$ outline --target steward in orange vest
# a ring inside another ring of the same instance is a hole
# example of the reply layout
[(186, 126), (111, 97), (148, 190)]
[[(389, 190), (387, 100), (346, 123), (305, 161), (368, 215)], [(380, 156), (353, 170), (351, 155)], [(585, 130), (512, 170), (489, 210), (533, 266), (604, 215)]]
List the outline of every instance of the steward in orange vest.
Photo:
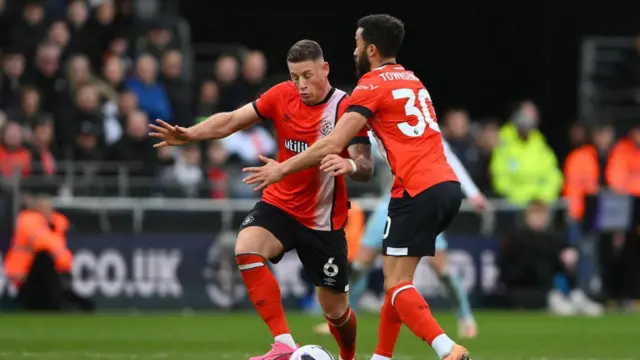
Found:
[(73, 258), (72, 253), (67, 249), (65, 235), (69, 225), (67, 218), (62, 214), (54, 212), (45, 213), (35, 209), (33, 210), (24, 210), (18, 215), (11, 245), (5, 260), (5, 275), (18, 287), (22, 286), (30, 271), (36, 253), (45, 251), (54, 259), (55, 268), (60, 272), (70, 272)]
[(635, 196), (640, 196), (640, 125), (636, 125), (630, 132), (628, 137), (621, 140), (615, 145), (611, 152), (608, 166), (606, 170), (606, 175), (607, 181), (611, 189), (618, 192)]
[(72, 268), (73, 256), (66, 243), (66, 233), (69, 228), (69, 220), (63, 215), (53, 211), (50, 201), (44, 197), (39, 197), (33, 201), (30, 208), (20, 212), (16, 220), (16, 224), (12, 241), (4, 262), (6, 275), (14, 285), (18, 287), (20, 300), (25, 308), (33, 310), (61, 310), (66, 301), (76, 302), (84, 309), (93, 308), (92, 304), (77, 296), (71, 289), (69, 274)]
[(600, 125), (593, 129), (591, 134), (592, 144), (583, 145), (570, 153), (565, 161), (564, 172), (565, 183), (564, 184), (564, 193), (569, 203), (569, 211), (572, 218), (576, 220), (581, 220), (584, 214), (584, 200), (585, 196), (595, 194), (600, 190), (601, 185), (605, 185), (605, 170), (607, 166), (610, 150), (613, 144), (614, 138), (614, 131), (612, 126), (608, 125)]

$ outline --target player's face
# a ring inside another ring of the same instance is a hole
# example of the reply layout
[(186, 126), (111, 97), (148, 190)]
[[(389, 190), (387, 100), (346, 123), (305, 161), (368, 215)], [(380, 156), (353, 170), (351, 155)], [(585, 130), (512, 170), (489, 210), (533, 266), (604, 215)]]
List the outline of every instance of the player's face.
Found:
[(321, 59), (316, 61), (309, 60), (297, 63), (293, 63), (289, 62), (288, 65), (292, 82), (295, 84), (303, 103), (310, 105), (315, 104), (323, 100), (327, 86), (329, 67), (328, 63)]
[(356, 47), (354, 51), (354, 58), (356, 65), (356, 74), (358, 78), (371, 70), (371, 64), (368, 57), (367, 52), (367, 46), (361, 36), (363, 28), (357, 28), (355, 39), (356, 43)]

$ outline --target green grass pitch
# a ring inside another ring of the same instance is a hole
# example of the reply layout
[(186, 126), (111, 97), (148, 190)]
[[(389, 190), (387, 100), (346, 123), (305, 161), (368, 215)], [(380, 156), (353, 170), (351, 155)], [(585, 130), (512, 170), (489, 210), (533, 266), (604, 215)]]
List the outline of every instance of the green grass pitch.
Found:
[[(40, 315), (10, 314), (0, 315), (0, 359), (120, 360), (160, 360), (164, 359), (195, 360), (243, 359), (265, 352), (271, 340), (266, 327), (254, 313), (198, 313), (189, 315), (173, 314), (121, 315), (104, 314), (92, 316), (78, 315)], [(481, 333), (477, 340), (461, 342), (470, 349), (474, 360), (604, 360), (640, 359), (640, 316), (625, 314), (608, 315), (601, 318), (562, 318), (532, 313), (502, 313), (484, 312), (477, 315)], [(295, 339), (301, 344), (319, 344), (336, 354), (337, 348), (332, 338), (314, 335), (311, 327), (319, 322), (321, 318), (289, 312), (288, 319)], [(433, 351), (403, 328), (394, 358), (400, 360), (436, 359)], [(359, 359), (368, 359), (375, 346), (378, 316), (371, 314), (361, 314), (359, 318), (358, 349)], [(436, 316), (451, 334), (455, 334), (455, 321), (451, 314), (437, 312)]]

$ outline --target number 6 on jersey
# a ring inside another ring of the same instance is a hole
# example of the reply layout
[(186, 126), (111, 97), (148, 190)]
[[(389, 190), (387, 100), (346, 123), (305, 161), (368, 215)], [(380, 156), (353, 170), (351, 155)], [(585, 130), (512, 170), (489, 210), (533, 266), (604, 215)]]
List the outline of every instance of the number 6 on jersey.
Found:
[(402, 88), (391, 91), (395, 100), (407, 99), (405, 106), (405, 112), (407, 116), (413, 116), (417, 117), (418, 121), (416, 125), (412, 125), (408, 122), (403, 122), (398, 124), (398, 127), (402, 133), (410, 137), (418, 137), (424, 134), (427, 124), (432, 129), (438, 132), (441, 132), (439, 126), (435, 120), (435, 117), (429, 92), (424, 88), (418, 89), (417, 94), (420, 109), (416, 105), (416, 92), (412, 89), (406, 88)]

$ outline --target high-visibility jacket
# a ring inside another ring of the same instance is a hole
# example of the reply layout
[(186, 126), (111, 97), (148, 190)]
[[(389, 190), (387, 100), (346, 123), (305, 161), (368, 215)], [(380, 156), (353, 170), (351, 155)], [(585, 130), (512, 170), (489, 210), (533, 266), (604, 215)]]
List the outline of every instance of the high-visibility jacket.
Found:
[(592, 145), (584, 145), (570, 152), (565, 162), (564, 171), (565, 176), (564, 193), (569, 203), (569, 210), (571, 217), (577, 220), (582, 219), (584, 212), (584, 197), (598, 192), (600, 187), (600, 174), (601, 172), (597, 149)]
[(533, 130), (527, 139), (521, 139), (515, 126), (510, 123), (503, 126), (500, 131), (500, 144), (493, 150), (490, 165), (490, 170), (493, 182), (493, 186), (496, 193), (514, 204), (525, 205), (535, 200), (552, 202), (558, 199), (562, 185), (563, 177), (553, 150), (549, 147), (543, 135), (537, 130)]
[(73, 256), (66, 246), (65, 234), (69, 226), (67, 218), (62, 214), (54, 213), (51, 220), (51, 225), (40, 212), (25, 210), (18, 215), (11, 245), (4, 261), (6, 276), (17, 286), (22, 285), (31, 268), (31, 266), (36, 252), (48, 251), (54, 259), (56, 269), (60, 272), (67, 272), (71, 271)]
[(361, 240), (363, 235), (365, 223), (365, 215), (363, 210), (356, 202), (351, 202), (351, 206), (348, 213), (348, 217), (345, 229), (345, 233), (347, 241), (348, 259), (350, 263), (355, 257), (360, 248)]
[(619, 192), (636, 196), (640, 196), (640, 147), (629, 139), (621, 139), (614, 147), (611, 152), (606, 172), (607, 183), (612, 189)]

